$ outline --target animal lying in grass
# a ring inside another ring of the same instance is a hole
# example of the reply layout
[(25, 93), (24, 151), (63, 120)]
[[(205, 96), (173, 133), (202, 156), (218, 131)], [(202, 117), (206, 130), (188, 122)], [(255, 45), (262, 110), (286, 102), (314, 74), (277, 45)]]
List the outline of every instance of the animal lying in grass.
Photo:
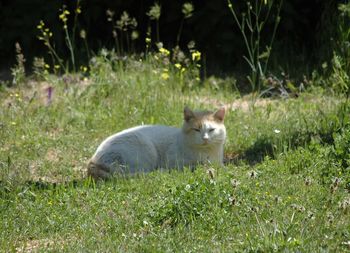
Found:
[(222, 164), (223, 160), (224, 143), (226, 138), (226, 130), (224, 124), (225, 109), (221, 108), (215, 112), (207, 111), (193, 111), (186, 107), (184, 110), (184, 120), (182, 128), (178, 128), (158, 125), (147, 125), (134, 127), (115, 134), (109, 137), (102, 142), (89, 162), (88, 167), (88, 175), (96, 179), (106, 179), (115, 174), (132, 174), (142, 172), (149, 172), (158, 168), (182, 168), (187, 166), (192, 168), (199, 163), (208, 162)]

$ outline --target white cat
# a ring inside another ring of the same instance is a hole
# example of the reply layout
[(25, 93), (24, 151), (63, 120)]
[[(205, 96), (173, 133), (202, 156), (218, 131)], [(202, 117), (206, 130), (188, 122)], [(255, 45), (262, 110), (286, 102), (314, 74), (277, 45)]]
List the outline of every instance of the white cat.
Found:
[(128, 173), (132, 174), (140, 172), (148, 172), (158, 168), (182, 168), (185, 166), (193, 167), (198, 163), (210, 161), (212, 163), (223, 164), (224, 143), (226, 138), (226, 130), (224, 124), (225, 109), (221, 108), (215, 112), (205, 111), (191, 111), (187, 106), (184, 110), (184, 122), (181, 129), (173, 127), (154, 125), (148, 125), (131, 128), (110, 136), (102, 142), (91, 159), (88, 165), (88, 175), (96, 179), (105, 179), (111, 176), (115, 173)]

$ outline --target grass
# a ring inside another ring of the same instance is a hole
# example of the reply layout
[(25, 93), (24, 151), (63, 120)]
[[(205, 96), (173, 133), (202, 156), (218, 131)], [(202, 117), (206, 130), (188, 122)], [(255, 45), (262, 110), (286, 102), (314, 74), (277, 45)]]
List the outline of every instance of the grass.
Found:
[[(330, 95), (324, 90), (313, 88), (294, 99), (264, 99), (255, 101), (255, 106), (249, 106), (251, 100), (248, 96), (242, 98), (230, 89), (231, 80), (221, 81), (221, 89), (197, 86), (189, 69), (186, 76), (180, 76), (177, 69), (168, 67), (168, 79), (161, 75), (165, 67), (152, 58), (142, 60), (132, 59), (118, 60), (101, 55), (91, 62), (89, 77), (81, 74), (60, 76), (44, 75), (44, 79), (29, 82), (0, 92), (0, 154), (0, 249), (4, 252), (52, 251), (79, 252), (252, 252), (290, 251), (315, 252), (323, 251), (338, 252), (350, 251), (350, 213), (348, 155), (348, 142), (350, 138), (347, 125), (349, 108), (343, 97)], [(181, 126), (183, 106), (213, 109), (224, 103), (229, 109), (225, 122), (228, 134), (225, 152), (227, 163), (222, 167), (200, 166), (194, 171), (157, 171), (128, 178), (116, 178), (107, 182), (95, 183), (86, 178), (86, 163), (100, 142), (109, 135), (126, 128), (142, 124), (160, 124)], [(52, 99), (48, 99), (47, 87), (53, 87)], [(180, 85), (182, 80), (185, 85), (194, 82), (192, 88)]]

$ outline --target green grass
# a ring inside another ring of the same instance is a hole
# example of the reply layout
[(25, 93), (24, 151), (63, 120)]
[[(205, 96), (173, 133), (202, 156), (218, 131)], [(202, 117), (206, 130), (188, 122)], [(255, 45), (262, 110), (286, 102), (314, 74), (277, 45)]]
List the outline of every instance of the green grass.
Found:
[[(244, 106), (250, 97), (241, 98), (229, 88), (232, 80), (217, 80), (223, 87), (197, 86), (189, 70), (182, 83), (176, 68), (169, 67), (169, 80), (163, 80), (160, 74), (165, 67), (150, 58), (142, 62), (136, 60), (116, 61), (100, 56), (92, 62), (90, 74), (86, 79), (78, 74), (60, 77), (46, 75), (44, 80), (31, 82), (25, 86), (3, 90), (0, 94), (1, 107), (0, 116), (0, 249), (4, 252), (18, 251), (115, 252), (257, 252), (285, 251), (318, 252), (322, 251), (339, 252), (349, 251), (350, 231), (350, 173), (348, 168), (350, 135), (348, 129), (349, 106), (343, 102), (345, 98), (328, 95), (326, 91), (315, 89), (302, 94), (296, 99), (259, 100), (254, 106)], [(225, 153), (227, 162), (224, 167), (199, 166), (195, 171), (158, 171), (129, 178), (116, 178), (107, 182), (94, 183), (86, 178), (85, 164), (100, 142), (109, 135), (126, 128), (141, 124), (160, 124), (181, 126), (183, 106), (213, 109), (221, 103), (229, 104), (236, 100), (235, 108), (228, 111), (225, 121), (228, 134)], [(46, 86), (54, 87), (52, 102), (47, 105)], [(208, 170), (214, 170), (213, 178), (208, 174)], [(192, 89), (185, 86), (193, 81)]]

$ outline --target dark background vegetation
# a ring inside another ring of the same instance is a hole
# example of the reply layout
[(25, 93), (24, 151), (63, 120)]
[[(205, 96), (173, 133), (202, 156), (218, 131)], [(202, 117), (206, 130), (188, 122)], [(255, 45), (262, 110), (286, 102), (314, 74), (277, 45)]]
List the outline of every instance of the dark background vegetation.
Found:
[[(281, 69), (292, 74), (306, 74), (312, 68), (318, 67), (317, 63), (329, 59), (332, 53), (332, 39), (336, 31), (337, 5), (343, 1), (331, 0), (327, 1), (321, 0), (293, 0), (284, 2), (281, 13), (281, 22), (276, 35), (271, 62), (271, 69)], [(61, 23), (58, 17), (61, 8), (64, 3), (72, 12), (77, 1), (13, 0), (0, 0), (0, 65), (2, 69), (11, 67), (15, 62), (15, 43), (19, 42), (27, 60), (26, 64), (31, 67), (34, 56), (47, 56), (47, 49), (37, 38), (39, 32), (36, 27), (41, 19), (52, 30), (56, 49), (62, 55), (68, 55)], [(218, 74), (240, 72), (246, 68), (242, 55), (246, 53), (241, 35), (228, 9), (226, 0), (213, 1), (193, 0), (194, 10), (193, 16), (185, 21), (180, 43), (183, 49), (190, 40), (196, 41), (197, 47), (202, 53), (206, 62), (206, 67), (209, 74), (213, 73)], [(86, 29), (89, 46), (95, 53), (102, 47), (110, 48), (114, 46), (111, 23), (107, 22), (106, 12), (107, 8), (114, 11), (117, 20), (124, 10), (137, 19), (140, 37), (135, 47), (137, 51), (144, 51), (147, 27), (155, 25), (146, 14), (154, 1), (140, 0), (118, 1), (104, 0), (82, 0), (82, 12), (79, 16), (78, 29)], [(160, 19), (160, 38), (166, 48), (171, 48), (175, 46), (176, 37), (182, 17), (181, 6), (186, 1), (158, 1), (162, 7), (162, 13)], [(82, 49), (78, 52), (80, 61), (87, 61), (81, 40), (77, 39), (77, 47)], [(246, 1), (233, 1), (234, 9), (241, 13), (245, 8)], [(269, 38), (273, 22), (273, 16), (263, 38)]]

